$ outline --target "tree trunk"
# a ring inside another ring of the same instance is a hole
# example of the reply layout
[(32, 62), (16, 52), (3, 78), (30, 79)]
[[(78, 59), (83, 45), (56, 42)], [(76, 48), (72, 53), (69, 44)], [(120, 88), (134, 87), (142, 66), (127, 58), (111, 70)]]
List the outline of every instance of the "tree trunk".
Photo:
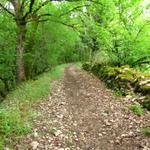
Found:
[[(32, 23), (32, 28), (30, 32), (31, 32), (30, 35), (30, 36), (27, 40), (26, 38), (27, 42), (25, 48), (25, 54), (27, 54), (24, 60), (25, 62), (24, 61), (25, 65), (24, 63), (25, 67), (25, 75), (27, 79), (33, 78), (32, 77), (33, 66), (34, 60), (34, 55), (35, 53), (33, 49), (35, 42), (35, 37), (39, 22), (37, 22), (39, 21), (35, 19)], [(26, 58), (27, 56), (27, 60)]]
[(24, 49), (25, 39), (26, 29), (26, 25), (25, 23), (23, 24), (19, 22), (15, 22), (17, 23), (17, 40), (16, 55), (17, 55), (16, 58), (16, 76), (17, 82), (20, 82), (24, 80), (25, 79), (25, 75), (24, 62), (24, 57), (23, 59), (24, 53)]

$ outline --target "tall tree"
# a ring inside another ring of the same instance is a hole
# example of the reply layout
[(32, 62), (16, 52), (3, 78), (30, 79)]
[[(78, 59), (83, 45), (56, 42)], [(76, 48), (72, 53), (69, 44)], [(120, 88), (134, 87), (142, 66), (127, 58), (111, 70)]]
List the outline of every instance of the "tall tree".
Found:
[[(16, 51), (16, 57), (17, 55), (16, 62), (16, 77), (18, 82), (19, 82), (25, 79), (25, 74), (23, 58), (24, 50), (24, 46), (26, 39), (27, 23), (35, 19), (35, 17), (38, 17), (38, 20), (40, 17), (42, 17), (37, 15), (40, 10), (46, 5), (51, 2), (48, 0), (44, 1), (32, 0), (7, 0), (0, 4), (1, 9), (2, 9), (12, 16), (15, 21), (17, 29), (16, 32), (17, 30), (16, 44), (17, 42)], [(50, 15), (48, 14), (44, 14), (41, 16)]]
[[(3, 0), (3, 2), (0, 2), (0, 8), (5, 11), (10, 15), (12, 16), (15, 21), (17, 29), (17, 35), (16, 40), (17, 44), (16, 49), (16, 78), (18, 82), (19, 82), (25, 79), (25, 71), (23, 57), (25, 49), (25, 46), (27, 27), (27, 23), (30, 22), (34, 21), (39, 22), (49, 20), (42, 17), (52, 16), (55, 14), (50, 14), (49, 11), (45, 13), (40, 13), (42, 8), (47, 5), (52, 3), (54, 1), (52, 0)], [(81, 3), (84, 1), (80, 0), (69, 0), (66, 2), (74, 2), (78, 5), (72, 5), (75, 7), (66, 8), (66, 11), (62, 12), (61, 11), (57, 17), (61, 17), (60, 18), (65, 15), (70, 14), (72, 11), (81, 10), (84, 5)], [(62, 22), (58, 19), (56, 19), (56, 22), (60, 23), (69, 27), (73, 27), (72, 25), (68, 25), (67, 23)], [(62, 0), (58, 0), (59, 2)]]

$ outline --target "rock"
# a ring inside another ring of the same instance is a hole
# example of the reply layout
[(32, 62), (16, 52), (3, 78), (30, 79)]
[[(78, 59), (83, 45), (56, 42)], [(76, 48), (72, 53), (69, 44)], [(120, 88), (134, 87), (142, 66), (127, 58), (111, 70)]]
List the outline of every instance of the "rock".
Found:
[(109, 116), (108, 115), (108, 113), (102, 112), (101, 115), (105, 117)]
[(5, 147), (4, 150), (11, 150), (7, 147)]
[(68, 147), (66, 148), (64, 149), (66, 150), (70, 150), (70, 148)]
[(57, 150), (66, 150), (64, 148), (60, 148)]
[(59, 130), (58, 130), (53, 134), (56, 136), (60, 135), (61, 134), (63, 133)]
[(145, 85), (145, 84), (150, 86), (150, 80), (146, 80), (142, 81), (138, 84), (141, 85)]
[(37, 141), (34, 141), (30, 144), (33, 150), (36, 150), (39, 144)]
[(64, 116), (61, 114), (56, 116), (58, 117), (56, 118), (63, 119)]
[(38, 137), (38, 133), (37, 132), (33, 132), (35, 133), (33, 134), (35, 138)]
[(103, 136), (103, 134), (101, 133), (97, 134), (100, 136)]

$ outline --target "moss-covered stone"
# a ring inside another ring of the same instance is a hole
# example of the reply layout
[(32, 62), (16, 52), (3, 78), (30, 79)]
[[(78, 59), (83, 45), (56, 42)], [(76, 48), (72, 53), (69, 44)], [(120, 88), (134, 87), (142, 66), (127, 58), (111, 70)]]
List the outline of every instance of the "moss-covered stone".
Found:
[[(140, 82), (139, 87), (140, 87), (140, 91), (144, 94), (149, 94), (150, 96), (150, 80), (146, 80), (142, 82)], [(142, 84), (141, 85), (141, 83), (142, 83)]]
[(100, 64), (95, 64), (93, 65), (89, 63), (87, 63), (83, 65), (83, 69), (86, 68), (85, 70), (89, 71), (89, 70), (93, 73), (100, 78), (105, 81), (109, 88), (111, 88), (115, 90), (119, 90), (122, 91), (123, 95), (129, 94), (127, 92), (135, 90), (133, 91), (139, 92), (145, 95), (149, 95), (150, 93), (150, 74), (148, 73), (142, 73), (137, 71), (136, 69), (132, 68), (128, 65), (123, 66), (119, 67), (108, 66)]
[(150, 110), (150, 97), (147, 97), (142, 103), (143, 107), (149, 110)]

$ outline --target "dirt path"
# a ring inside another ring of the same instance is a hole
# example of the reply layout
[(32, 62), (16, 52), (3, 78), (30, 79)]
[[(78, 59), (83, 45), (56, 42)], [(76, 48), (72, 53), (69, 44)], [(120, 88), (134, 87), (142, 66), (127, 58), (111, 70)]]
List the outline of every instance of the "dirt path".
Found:
[(61, 80), (53, 82), (53, 89), (49, 97), (35, 106), (38, 116), (34, 119), (33, 126), (33, 132), (25, 137), (21, 138), (14, 147), (15, 150), (73, 150), (150, 150), (150, 139), (141, 134), (140, 130), (141, 128), (150, 126), (150, 115), (148, 112), (143, 116), (139, 117), (131, 113), (128, 109), (128, 105), (131, 103), (130, 100), (124, 99), (115, 98), (99, 79), (83, 71), (75, 69), (76, 68), (70, 66), (65, 69), (63, 78)]

